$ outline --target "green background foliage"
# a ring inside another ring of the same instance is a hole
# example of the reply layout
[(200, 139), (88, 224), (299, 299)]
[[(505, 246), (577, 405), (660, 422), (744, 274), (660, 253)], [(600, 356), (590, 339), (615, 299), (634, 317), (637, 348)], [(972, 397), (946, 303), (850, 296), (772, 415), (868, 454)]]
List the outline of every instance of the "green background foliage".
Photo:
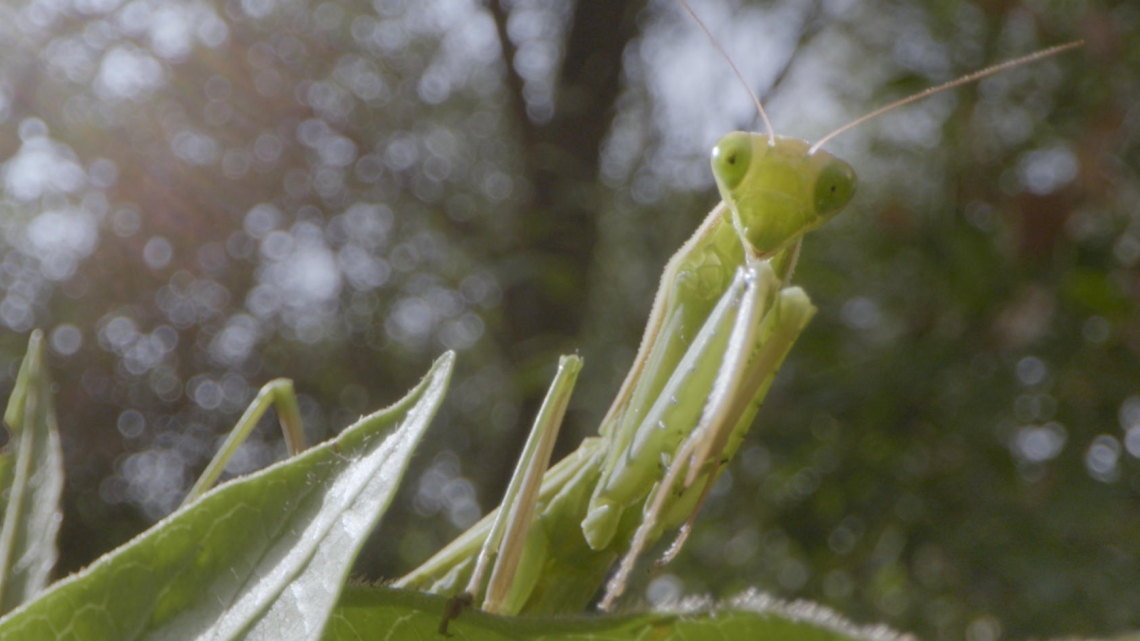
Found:
[[(40, 0), (8, 4), (0, 32), (0, 159), (5, 160), (0, 315), (9, 387), (33, 325), (47, 329), (68, 476), (58, 575), (78, 569), (171, 511), (260, 384), (279, 375), (296, 379), (309, 436), (320, 440), (410, 388), (444, 348), (460, 351), (450, 394), (394, 505), (357, 565), (361, 577), (393, 577), (409, 569), (497, 502), (559, 354), (579, 351), (587, 360), (556, 457), (593, 432), (633, 355), (662, 265), (715, 201), (706, 155), (719, 134), (756, 125), (748, 99), (700, 30), (671, 2), (318, 2), (259, 0), (172, 3)], [(882, 103), (1012, 55), (1083, 36), (1087, 47), (883, 117), (827, 145), (860, 172), (860, 189), (848, 213), (808, 239), (796, 278), (821, 310), (793, 351), (737, 461), (709, 502), (685, 554), (652, 584), (651, 594), (733, 594), (748, 585), (824, 603), (861, 622), (884, 621), (927, 638), (1109, 634), (1140, 627), (1137, 570), (1140, 413), (1136, 301), (1140, 230), (1135, 223), (1140, 12), (1130, 3), (704, 2), (694, 5), (766, 102), (778, 133), (813, 139)], [(249, 471), (282, 455), (269, 419), (230, 471)]]

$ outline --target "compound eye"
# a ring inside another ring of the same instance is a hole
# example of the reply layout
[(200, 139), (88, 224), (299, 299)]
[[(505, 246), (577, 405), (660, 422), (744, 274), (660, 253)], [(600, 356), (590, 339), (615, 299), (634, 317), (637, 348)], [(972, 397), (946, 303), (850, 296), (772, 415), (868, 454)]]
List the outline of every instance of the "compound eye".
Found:
[(823, 168), (818, 177), (815, 189), (815, 205), (817, 215), (824, 216), (837, 213), (846, 206), (855, 192), (856, 180), (856, 175), (853, 169), (844, 161), (836, 159)]
[(751, 164), (753, 145), (752, 136), (743, 132), (734, 132), (723, 136), (714, 147), (711, 156), (711, 162), (714, 175), (721, 184), (730, 191), (735, 189), (743, 180), (747, 174)]

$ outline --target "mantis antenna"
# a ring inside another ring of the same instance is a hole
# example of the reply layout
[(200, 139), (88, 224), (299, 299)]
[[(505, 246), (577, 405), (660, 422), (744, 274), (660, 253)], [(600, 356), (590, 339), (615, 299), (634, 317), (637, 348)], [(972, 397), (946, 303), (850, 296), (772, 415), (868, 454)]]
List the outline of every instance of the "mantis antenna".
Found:
[(753, 101), (763, 121), (768, 134), (770, 146), (775, 146), (775, 134), (770, 120), (760, 101), (733, 61), (702, 20), (698, 16), (686, 0), (679, 0), (679, 2), (701, 28), (712, 43), (727, 62), (738, 79)]
[(997, 74), (1011, 68), (1032, 62), (1085, 45), (1084, 39), (1064, 44), (1045, 49), (980, 70), (904, 98), (873, 111), (836, 129), (822, 138), (809, 148), (808, 155), (812, 155), (827, 142), (842, 133), (883, 114), (910, 103), (953, 88)]

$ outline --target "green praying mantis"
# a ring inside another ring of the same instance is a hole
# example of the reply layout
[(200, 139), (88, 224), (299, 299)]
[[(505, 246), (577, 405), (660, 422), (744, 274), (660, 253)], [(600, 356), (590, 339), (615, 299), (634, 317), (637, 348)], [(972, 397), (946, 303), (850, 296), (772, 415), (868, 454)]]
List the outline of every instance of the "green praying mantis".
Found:
[[(856, 176), (851, 166), (820, 148), (834, 136), (901, 105), (1080, 45), (1072, 42), (980, 71), (884, 107), (840, 128), (813, 144), (775, 134), (759, 101), (755, 102), (769, 133), (730, 132), (712, 150), (712, 169), (722, 200), (666, 266), (636, 358), (594, 437), (586, 439), (575, 452), (547, 470), (550, 453), (582, 363), (576, 356), (563, 357), (501, 506), (395, 585), (456, 597), (440, 631), (469, 603), (502, 614), (554, 614), (580, 611), (590, 604), (618, 561), (598, 606), (610, 610), (622, 592), (640, 554), (669, 530), (681, 528), (663, 563), (679, 551), (703, 501), (744, 438), (780, 366), (816, 310), (804, 290), (790, 284), (804, 237), (839, 214), (855, 194)], [(299, 422), (291, 388), (277, 382), (266, 387), (224, 445), (218, 457), (186, 499), (192, 500), (212, 484), (224, 463), (223, 454), (232, 451), (271, 402), (276, 402), (292, 449), (299, 448)]]
[[(501, 508), (481, 521), (395, 585), (460, 596), (461, 603), (482, 602), (484, 610), (509, 614), (548, 614), (578, 611), (588, 605), (615, 561), (622, 560), (606, 585), (599, 609), (609, 610), (623, 591), (639, 555), (667, 530), (681, 526), (679, 535), (660, 563), (667, 563), (683, 545), (700, 505), (744, 438), (782, 362), (816, 310), (803, 290), (790, 284), (804, 236), (839, 214), (854, 195), (856, 178), (851, 166), (819, 148), (834, 136), (906, 103), (1081, 45), (1073, 42), (991, 67), (888, 105), (832, 132), (815, 144), (775, 135), (759, 101), (754, 99), (769, 134), (734, 132), (723, 137), (712, 150), (712, 169), (722, 200), (666, 265), (639, 351), (596, 436), (551, 469), (540, 483), (521, 479), (546, 463), (527, 459), (543, 439), (554, 439), (562, 415), (547, 408), (564, 407), (581, 362), (567, 356), (551, 387)], [(498, 556), (489, 583), (483, 571), (490, 558)]]

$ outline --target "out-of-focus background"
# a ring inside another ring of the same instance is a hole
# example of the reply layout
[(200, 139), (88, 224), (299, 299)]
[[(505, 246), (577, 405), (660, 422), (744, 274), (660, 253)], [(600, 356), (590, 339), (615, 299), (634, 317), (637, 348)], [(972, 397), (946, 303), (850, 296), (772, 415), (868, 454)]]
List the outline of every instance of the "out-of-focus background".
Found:
[[(394, 577), (411, 568), (496, 504), (560, 353), (580, 352), (587, 362), (556, 457), (593, 433), (634, 353), (662, 266), (716, 200), (706, 157), (720, 134), (758, 126), (747, 95), (698, 26), (673, 1), (263, 0), (18, 0), (0, 8), (0, 226), (0, 385), (8, 389), (32, 327), (48, 331), (68, 473), (59, 575), (76, 570), (171, 511), (260, 385), (278, 375), (295, 378), (309, 435), (317, 441), (405, 393), (444, 349), (460, 352), (451, 392), (392, 509), (357, 565), (361, 578)], [(821, 309), (784, 367), (752, 433), (709, 501), (685, 553), (659, 577), (636, 588), (654, 600), (677, 594), (731, 595), (749, 586), (824, 603), (861, 622), (881, 621), (935, 640), (1115, 633), (1140, 627), (1140, 40), (1135, 2), (693, 0), (696, 9), (766, 103), (778, 133), (812, 140), (876, 106), (1002, 59), (1080, 37), (1087, 47), (891, 113), (827, 145), (860, 172), (860, 190), (846, 214), (808, 238), (796, 278)], [(282, 457), (281, 437), (269, 417), (228, 469), (241, 474)]]

